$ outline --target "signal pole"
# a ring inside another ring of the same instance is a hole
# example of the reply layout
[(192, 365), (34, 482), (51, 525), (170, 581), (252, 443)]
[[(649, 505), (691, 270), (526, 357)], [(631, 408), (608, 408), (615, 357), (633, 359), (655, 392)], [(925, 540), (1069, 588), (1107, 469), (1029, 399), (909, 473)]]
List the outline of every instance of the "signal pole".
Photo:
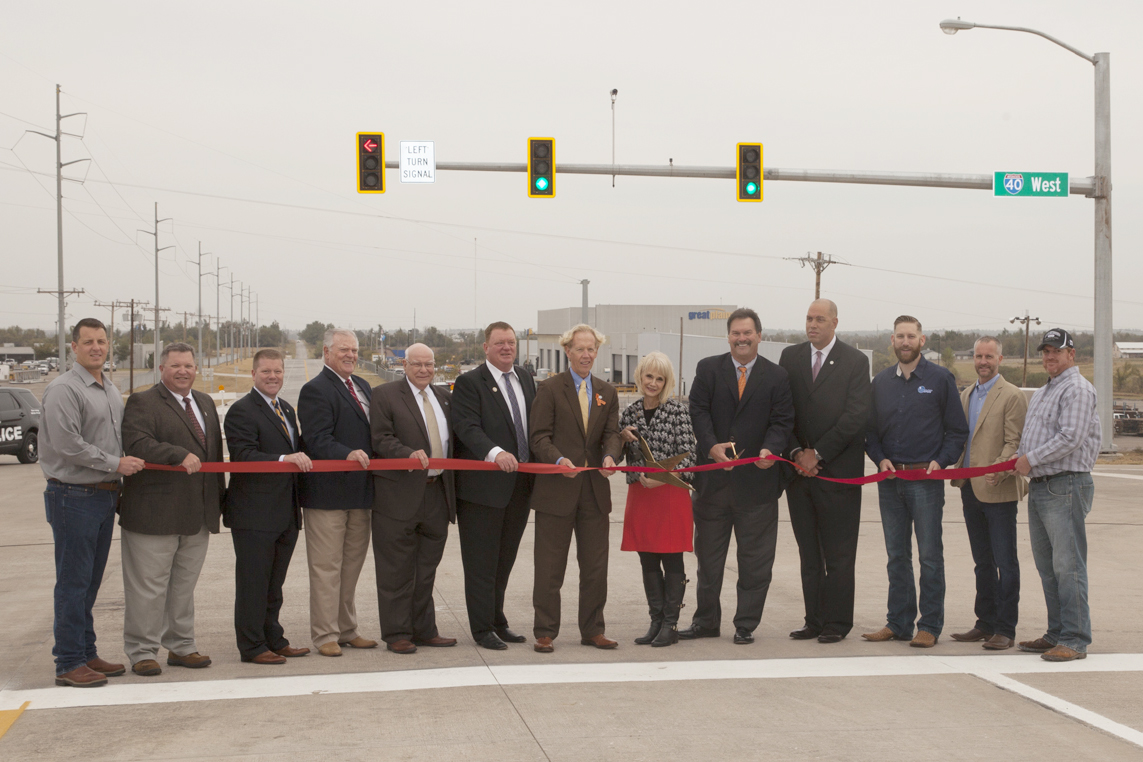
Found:
[(1030, 324), (1033, 320), (1038, 326), (1041, 322), (1038, 317), (1034, 318), (1030, 317), (1027, 309), (1023, 317), (1017, 316), (1010, 320), (1012, 324), (1019, 322), (1024, 324), (1025, 330), (1025, 341), (1022, 388), (1026, 386), (1029, 350), (1030, 330)]

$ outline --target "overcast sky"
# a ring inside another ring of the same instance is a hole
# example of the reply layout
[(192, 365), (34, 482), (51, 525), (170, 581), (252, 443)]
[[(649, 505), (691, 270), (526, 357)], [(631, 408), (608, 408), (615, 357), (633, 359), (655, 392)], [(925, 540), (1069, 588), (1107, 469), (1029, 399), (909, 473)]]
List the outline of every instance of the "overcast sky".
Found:
[[(529, 199), (524, 174), (440, 172), (435, 185), (402, 185), (391, 169), (385, 195), (356, 194), (354, 133), (383, 130), (393, 160), (400, 140), (433, 140), (438, 160), (524, 162), (527, 136), (555, 136), (558, 163), (609, 163), (611, 154), (610, 90), (617, 87), (616, 147), (618, 163), (733, 166), (736, 141), (761, 141), (767, 167), (941, 172), (1062, 171), (1085, 178), (1093, 168), (1093, 66), (1036, 35), (977, 29), (946, 37), (937, 26), (945, 18), (1038, 28), (1086, 52), (1111, 52), (1116, 329), (1143, 327), (1141, 183), (1142, 2), (1037, 2), (759, 2), (372, 2), (73, 2), (3, 3), (0, 39), (0, 323), (55, 328), (55, 301), (34, 291), (57, 284), (53, 142), (23, 130), (54, 128), (54, 83), (61, 84), (63, 111), (89, 114), (65, 121), (64, 160), (94, 159), (65, 168), (64, 199), (65, 287), (87, 290), (68, 304), (69, 322), (89, 314), (108, 318), (91, 300), (154, 299), (153, 239), (143, 233), (159, 203), (161, 256), (160, 302), (178, 311), (197, 309), (195, 257), (201, 240), (205, 271), (219, 265), (258, 294), (261, 321), (297, 328), (314, 319), (363, 329), (423, 326), (466, 327), (504, 318), (519, 328), (535, 327), (537, 309), (579, 305), (581, 278), (590, 279), (591, 304), (735, 304), (755, 307), (767, 329), (798, 329), (813, 293), (813, 272), (785, 259), (820, 250), (848, 263), (825, 271), (822, 292), (840, 304), (841, 330), (885, 328), (900, 313), (913, 313), (930, 329), (998, 329), (1026, 309), (1046, 322), (1086, 331), (1093, 325), (1093, 202), (1088, 199), (1006, 199), (984, 191), (767, 181), (762, 204), (737, 203), (731, 180), (625, 177), (560, 175), (555, 200)], [(202, 278), (204, 311), (215, 312), (214, 276)]]

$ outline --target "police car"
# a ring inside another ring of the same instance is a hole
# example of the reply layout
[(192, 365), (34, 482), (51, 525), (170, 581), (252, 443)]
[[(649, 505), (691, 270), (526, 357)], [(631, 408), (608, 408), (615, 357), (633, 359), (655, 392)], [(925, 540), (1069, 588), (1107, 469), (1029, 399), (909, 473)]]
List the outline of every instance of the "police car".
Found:
[(41, 404), (29, 390), (6, 387), (0, 387), (0, 454), (15, 454), (21, 463), (29, 464), (38, 462), (38, 433), (41, 423)]

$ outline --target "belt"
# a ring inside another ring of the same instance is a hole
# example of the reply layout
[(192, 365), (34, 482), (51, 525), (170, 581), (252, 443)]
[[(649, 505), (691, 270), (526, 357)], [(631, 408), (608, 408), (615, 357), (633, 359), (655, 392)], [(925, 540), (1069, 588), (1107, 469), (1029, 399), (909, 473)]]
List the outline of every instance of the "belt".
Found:
[(440, 480), (441, 476), (439, 474), (434, 476), (426, 478), (426, 484), (431, 484), (436, 482)]
[(65, 483), (53, 478), (49, 478), (47, 482), (63, 486), (71, 486), (89, 488), (106, 491), (113, 491), (118, 492), (122, 486), (120, 481), (108, 482), (99, 482), (92, 484), (75, 484)]
[(1029, 481), (1033, 483), (1040, 483), (1059, 476), (1070, 475), (1078, 475), (1082, 473), (1087, 473), (1089, 472), (1066, 471), (1062, 471), (1051, 474), (1033, 477)]
[(928, 468), (930, 462), (921, 462), (919, 463), (893, 463), (894, 468), (898, 470), (906, 470)]

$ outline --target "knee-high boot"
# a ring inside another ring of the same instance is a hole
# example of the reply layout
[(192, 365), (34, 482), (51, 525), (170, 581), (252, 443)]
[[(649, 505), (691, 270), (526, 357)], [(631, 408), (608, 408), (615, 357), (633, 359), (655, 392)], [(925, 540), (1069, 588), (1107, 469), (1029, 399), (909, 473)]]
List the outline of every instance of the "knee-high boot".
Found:
[(651, 620), (649, 629), (645, 635), (634, 640), (636, 644), (644, 645), (652, 643), (660, 631), (664, 616), (664, 577), (662, 572), (657, 569), (653, 572), (643, 571), (643, 581)]
[(663, 622), (658, 634), (650, 644), (654, 647), (664, 647), (677, 643), (679, 639), (677, 627), (683, 602), (687, 581), (685, 573), (667, 573), (665, 577), (664, 588), (665, 601), (663, 611)]

